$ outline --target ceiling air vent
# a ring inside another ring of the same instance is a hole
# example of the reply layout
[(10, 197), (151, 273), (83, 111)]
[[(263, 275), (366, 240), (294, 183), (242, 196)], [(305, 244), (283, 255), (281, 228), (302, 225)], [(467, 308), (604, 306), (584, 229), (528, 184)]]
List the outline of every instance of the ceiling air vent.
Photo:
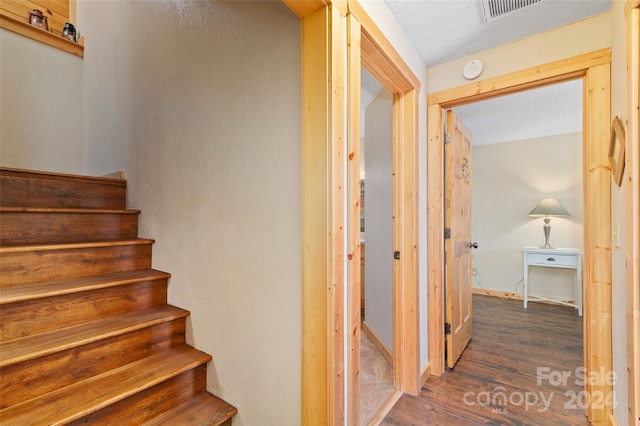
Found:
[(489, 22), (497, 18), (538, 2), (542, 0), (482, 0), (483, 11), (485, 22)]

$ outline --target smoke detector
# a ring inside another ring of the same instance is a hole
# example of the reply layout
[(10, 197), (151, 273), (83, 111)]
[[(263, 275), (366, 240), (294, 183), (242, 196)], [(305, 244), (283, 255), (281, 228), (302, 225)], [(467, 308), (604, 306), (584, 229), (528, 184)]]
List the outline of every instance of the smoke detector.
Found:
[(539, 2), (542, 0), (482, 0), (483, 17), (486, 23), (492, 21), (501, 16), (504, 16), (517, 10)]

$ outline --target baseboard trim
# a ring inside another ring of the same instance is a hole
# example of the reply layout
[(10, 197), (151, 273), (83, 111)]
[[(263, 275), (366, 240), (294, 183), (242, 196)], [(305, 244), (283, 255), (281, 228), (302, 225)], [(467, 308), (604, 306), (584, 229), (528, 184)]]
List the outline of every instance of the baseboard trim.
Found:
[(382, 405), (375, 414), (372, 418), (367, 424), (367, 426), (379, 426), (384, 419), (391, 410), (395, 404), (400, 398), (404, 393), (396, 389), (392, 393)]
[(365, 333), (387, 361), (391, 366), (394, 366), (394, 358), (391, 352), (382, 341), (369, 327), (366, 322), (362, 321), (361, 326), (361, 330)]
[(617, 420), (616, 419), (613, 414), (610, 414), (609, 417), (609, 421), (611, 426), (618, 426)]
[(431, 364), (429, 361), (426, 366), (424, 368), (421, 373), (419, 385), (419, 389), (423, 387), (431, 374)]
[(486, 289), (473, 287), (472, 290), (472, 294), (477, 294), (490, 296), (518, 300), (523, 300), (523, 295), (519, 293), (511, 292), (507, 292), (503, 291)]
[(126, 175), (125, 171), (117, 171), (119, 172), (108, 173), (110, 174), (101, 175), (100, 177), (104, 178), (119, 179), (125, 180), (126, 179)]

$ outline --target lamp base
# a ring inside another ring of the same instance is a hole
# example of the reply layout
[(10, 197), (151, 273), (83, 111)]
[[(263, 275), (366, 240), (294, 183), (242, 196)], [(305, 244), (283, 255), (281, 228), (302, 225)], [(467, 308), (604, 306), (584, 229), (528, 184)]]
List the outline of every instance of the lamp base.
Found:
[(545, 236), (545, 244), (539, 248), (543, 249), (551, 249), (555, 248), (553, 247), (549, 244), (550, 229), (551, 229), (550, 223), (550, 219), (547, 215), (544, 219), (544, 223), (543, 228)]

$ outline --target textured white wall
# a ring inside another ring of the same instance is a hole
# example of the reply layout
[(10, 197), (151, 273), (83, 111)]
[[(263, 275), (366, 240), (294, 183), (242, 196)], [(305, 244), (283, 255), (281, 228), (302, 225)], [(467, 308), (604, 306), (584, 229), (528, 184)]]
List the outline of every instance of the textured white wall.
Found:
[(365, 118), (365, 202), (365, 321), (369, 327), (382, 341), (392, 354), (393, 352), (393, 288), (392, 265), (392, 123), (392, 94), (383, 88), (366, 109)]
[(28, 169), (83, 174), (83, 88), (82, 84), (83, 62), (81, 58), (4, 29), (0, 29), (0, 161), (2, 166)]
[[(544, 244), (543, 219), (528, 217), (528, 213), (544, 198), (556, 198), (572, 215), (566, 218), (555, 217), (551, 219), (550, 244), (555, 247), (570, 247), (582, 250), (583, 217), (582, 209), (582, 133), (573, 133), (547, 137), (473, 147), (472, 212), (472, 238), (480, 246), (472, 252), (472, 266), (477, 269), (477, 277), (473, 281), (473, 286), (493, 290), (523, 293), (523, 246), (539, 246)], [(574, 300), (575, 269), (532, 268), (529, 275), (530, 293), (556, 297), (566, 300)]]
[(191, 310), (188, 341), (214, 357), (208, 371), (208, 388), (240, 409), (233, 425), (298, 425), (300, 417), (301, 291), (300, 184), (300, 20), (281, 2), (233, 2), (182, 0), (157, 1), (78, 2), (79, 27), (84, 30), (88, 51), (85, 59), (86, 133), (91, 136), (86, 157), (89, 172), (125, 169), (129, 178), (129, 207), (141, 209), (141, 236), (154, 238), (153, 267), (171, 272), (169, 303)]

